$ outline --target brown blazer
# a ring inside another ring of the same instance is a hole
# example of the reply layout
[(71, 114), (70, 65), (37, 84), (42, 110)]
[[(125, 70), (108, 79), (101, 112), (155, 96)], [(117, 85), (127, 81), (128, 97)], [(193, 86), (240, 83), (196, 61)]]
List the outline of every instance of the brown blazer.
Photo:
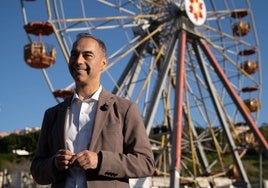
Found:
[[(124, 188), (129, 187), (128, 178), (134, 178), (150, 176), (154, 170), (154, 162), (153, 155), (143, 122), (139, 114), (138, 108), (136, 104), (127, 100), (114, 95), (103, 89), (100, 95), (93, 130), (92, 137), (89, 149), (95, 152), (101, 152), (102, 156), (102, 161), (98, 170), (86, 170), (87, 182), (87, 187), (94, 188)], [(57, 171), (53, 162), (53, 157), (58, 150), (66, 148), (65, 137), (65, 121), (72, 98), (70, 97), (63, 102), (47, 110), (44, 115), (37, 151), (31, 165), (31, 172), (36, 182), (40, 184), (52, 184), (52, 187), (64, 187), (65, 179), (68, 170), (61, 172)]]

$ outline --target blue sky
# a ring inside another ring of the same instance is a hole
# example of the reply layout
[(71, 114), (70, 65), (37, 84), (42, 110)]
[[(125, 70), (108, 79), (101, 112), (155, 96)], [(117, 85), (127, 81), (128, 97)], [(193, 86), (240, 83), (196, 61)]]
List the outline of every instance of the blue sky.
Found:
[[(23, 26), (23, 20), (19, 0), (1, 0), (0, 7), (0, 21), (1, 25), (0, 36), (1, 59), (0, 80), (1, 89), (0, 102), (0, 132), (11, 132), (17, 129), (22, 129), (26, 127), (31, 127), (40, 126), (42, 121), (44, 111), (49, 107), (56, 104), (55, 100), (52, 96), (43, 78), (41, 70), (33, 69), (26, 65), (23, 59), (23, 46), (28, 43)], [(268, 35), (268, 25), (264, 22), (267, 9), (263, 5), (263, 1), (257, 0), (250, 2), (254, 13), (254, 15), (260, 46), (263, 79), (262, 84), (262, 107), (259, 120), (257, 124), (260, 125), (264, 122), (268, 122), (267, 113), (268, 115), (268, 79), (264, 76), (268, 67)], [(59, 70), (57, 77), (68, 74), (67, 69)]]

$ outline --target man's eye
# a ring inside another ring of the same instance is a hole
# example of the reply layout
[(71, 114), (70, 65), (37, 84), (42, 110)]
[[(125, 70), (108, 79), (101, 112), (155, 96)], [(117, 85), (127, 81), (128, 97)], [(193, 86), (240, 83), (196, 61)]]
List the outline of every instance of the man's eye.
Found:
[(73, 52), (71, 53), (71, 57), (77, 57), (79, 55), (77, 53)]
[[(93, 53), (87, 52), (82, 52), (81, 55), (82, 55), (84, 59), (89, 59), (93, 58), (94, 54), (93, 56)], [(72, 57), (70, 58), (79, 58), (77, 57), (81, 54), (77, 52), (71, 52), (70, 56)]]
[(93, 54), (91, 53), (83, 53), (83, 57), (86, 58), (92, 58), (93, 56)]

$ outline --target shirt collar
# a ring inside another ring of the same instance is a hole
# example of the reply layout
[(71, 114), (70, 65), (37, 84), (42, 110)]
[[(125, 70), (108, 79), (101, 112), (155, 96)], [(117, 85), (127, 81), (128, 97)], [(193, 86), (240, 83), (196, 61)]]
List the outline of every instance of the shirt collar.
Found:
[[(102, 85), (100, 85), (100, 86), (96, 92), (92, 95), (93, 96), (88, 99), (83, 100), (85, 101), (88, 101), (94, 99), (92, 100), (98, 101), (99, 99), (100, 94), (102, 90)], [(75, 92), (73, 96), (72, 102), (77, 101), (81, 101), (78, 96), (77, 92)]]

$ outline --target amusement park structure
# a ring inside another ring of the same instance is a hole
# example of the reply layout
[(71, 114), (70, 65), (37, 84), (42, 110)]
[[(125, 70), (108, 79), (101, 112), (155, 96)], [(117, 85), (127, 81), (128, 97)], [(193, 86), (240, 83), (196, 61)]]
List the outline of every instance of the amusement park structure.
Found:
[[(242, 187), (251, 187), (251, 182), (243, 160), (248, 150), (254, 148), (260, 153), (268, 150), (268, 145), (265, 139), (257, 127), (257, 121), (261, 105), (260, 100), (261, 94), (261, 66), (258, 42), (253, 14), (249, 0), (172, 0), (101, 0), (91, 1), (87, 0), (75, 1), (53, 0), (39, 1), (21, 0), (21, 6), (24, 23), (24, 27), (29, 43), (24, 46), (24, 60), (30, 67), (41, 70), (53, 97), (59, 102), (73, 93), (74, 84), (63, 77), (58, 77), (65, 86), (57, 84), (53, 79), (59, 75), (58, 71), (53, 72), (53, 66), (65, 67), (67, 63), (72, 43), (79, 32), (88, 33), (98, 36), (104, 40), (108, 47), (109, 64), (103, 75), (103, 85), (115, 94), (135, 101), (138, 105), (154, 150), (156, 165), (155, 175), (141, 182), (154, 187), (201, 187), (202, 183), (210, 187), (238, 185)], [(35, 16), (36, 8), (43, 19), (37, 20)], [(132, 187), (139, 187), (140, 181), (134, 181)], [(53, 45), (48, 45), (45, 41), (53, 41)]]

